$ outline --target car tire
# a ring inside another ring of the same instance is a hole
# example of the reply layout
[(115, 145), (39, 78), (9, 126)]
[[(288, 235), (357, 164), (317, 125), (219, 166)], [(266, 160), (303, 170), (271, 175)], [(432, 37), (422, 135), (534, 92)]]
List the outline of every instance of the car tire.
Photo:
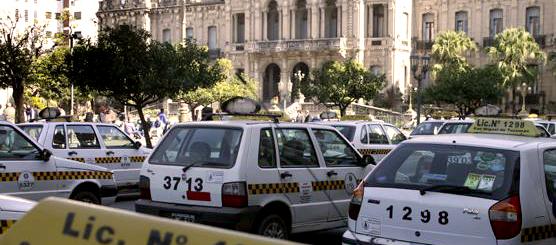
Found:
[(70, 198), (70, 199), (87, 203), (95, 204), (100, 205), (101, 203), (99, 199), (94, 193), (87, 191), (81, 191), (71, 196), (73, 197)]
[(269, 214), (262, 219), (258, 226), (257, 234), (268, 237), (279, 239), (283, 239), (285, 240), (289, 238), (289, 228), (285, 220), (280, 216), (276, 214)]

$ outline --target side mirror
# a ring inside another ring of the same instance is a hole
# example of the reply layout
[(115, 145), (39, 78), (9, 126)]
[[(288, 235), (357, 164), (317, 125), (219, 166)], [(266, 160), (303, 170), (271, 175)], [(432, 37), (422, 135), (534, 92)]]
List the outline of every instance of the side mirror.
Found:
[(361, 166), (364, 166), (362, 167), (369, 165), (376, 165), (376, 162), (374, 158), (370, 155), (364, 155), (362, 159), (361, 160)]
[(554, 134), (550, 136), (550, 138), (555, 139), (556, 139), (556, 134)]
[(43, 149), (40, 154), (41, 159), (46, 162), (49, 161), (51, 156), (52, 156), (52, 152), (51, 151), (47, 149)]
[(137, 141), (135, 141), (133, 147), (138, 150), (139, 149), (140, 149), (142, 145), (141, 142)]

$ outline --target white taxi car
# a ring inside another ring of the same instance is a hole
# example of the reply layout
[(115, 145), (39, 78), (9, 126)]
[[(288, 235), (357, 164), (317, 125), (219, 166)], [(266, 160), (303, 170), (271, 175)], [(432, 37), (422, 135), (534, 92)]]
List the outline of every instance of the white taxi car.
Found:
[(358, 150), (361, 154), (372, 156), (377, 163), (401, 142), (407, 139), (405, 135), (397, 128), (394, 125), (380, 121), (340, 121), (336, 122), (322, 122), (318, 124), (328, 125), (334, 127), (348, 139)]
[(0, 195), (0, 235), (6, 232), (13, 224), (27, 213), (35, 204), (36, 202), (20, 198), (9, 196), (4, 195)]
[(446, 135), (419, 138), (402, 143), (375, 168), (356, 189), (349, 208), (349, 230), (343, 234), (343, 244), (401, 244), (502, 245), (525, 244), (547, 245), (556, 243), (556, 142), (551, 138), (516, 136), (521, 135), (537, 136), (539, 133), (532, 122), (503, 119), (477, 119), (468, 134)]
[(133, 141), (129, 136), (113, 124), (90, 123), (74, 122), (39, 122), (35, 123), (18, 124), (27, 134), (34, 138), (42, 145), (51, 151), (55, 156), (104, 167), (112, 171), (119, 190), (137, 190), (139, 179), (139, 174), (142, 164), (146, 157), (150, 154), (151, 150), (141, 146), (141, 143)]
[(371, 158), (359, 155), (354, 147), (334, 128), (323, 125), (262, 122), (218, 121), (214, 122), (195, 122), (175, 125), (165, 136), (143, 166), (139, 183), (141, 196), (134, 206), (137, 212), (245, 231), (276, 238), (286, 238), (292, 233), (327, 229), (346, 225), (347, 210), (351, 193), (357, 183), (372, 166), (367, 164)]
[(10, 123), (0, 122), (0, 194), (10, 195), (32, 200), (39, 200), (45, 197), (54, 196), (68, 198), (96, 204), (114, 201), (117, 192), (116, 185), (112, 174), (108, 169), (101, 167), (53, 156), (51, 151), (43, 148), (16, 126)]

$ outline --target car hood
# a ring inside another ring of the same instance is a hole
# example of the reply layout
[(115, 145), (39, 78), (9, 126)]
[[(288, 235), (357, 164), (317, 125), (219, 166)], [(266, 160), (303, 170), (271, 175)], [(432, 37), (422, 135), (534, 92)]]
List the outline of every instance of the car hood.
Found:
[(106, 168), (87, 163), (84, 163), (72, 160), (62, 158), (54, 156), (51, 156), (52, 160), (55, 160), (57, 168), (73, 169), (78, 170), (99, 171), (103, 171), (110, 172), (110, 170)]
[(0, 195), (0, 210), (4, 211), (19, 212), (26, 212), (28, 211), (35, 206), (36, 202), (16, 197), (9, 196), (5, 195)]

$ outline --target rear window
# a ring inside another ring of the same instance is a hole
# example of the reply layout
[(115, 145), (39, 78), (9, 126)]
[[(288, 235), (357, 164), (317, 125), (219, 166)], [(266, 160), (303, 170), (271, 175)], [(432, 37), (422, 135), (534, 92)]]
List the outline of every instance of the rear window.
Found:
[(342, 135), (350, 141), (353, 141), (354, 136), (356, 129), (356, 127), (354, 126), (336, 125), (332, 126), (339, 131)]
[(438, 131), (438, 129), (445, 123), (441, 122), (424, 122), (420, 124), (412, 131), (411, 135), (434, 135), (434, 133)]
[(187, 166), (193, 164), (197, 167), (225, 168), (229, 168), (233, 167), (239, 150), (242, 133), (242, 129), (201, 127), (197, 128), (187, 127), (177, 127), (172, 129), (156, 149), (150, 159), (150, 164), (165, 165)]
[(437, 189), (436, 192), (446, 192), (460, 195), (473, 196), (497, 200), (501, 200), (516, 192), (518, 180), (519, 152), (513, 151), (485, 148), (451, 145), (407, 144), (398, 148), (389, 155), (379, 164), (368, 178), (366, 186), (422, 190), (434, 186), (445, 186), (460, 187), (467, 190), (455, 193), (447, 189)]
[(473, 124), (471, 123), (446, 123), (440, 130), (438, 133), (439, 134), (450, 134), (467, 133), (468, 128)]
[(22, 126), (19, 126), (25, 133), (35, 140), (38, 140), (42, 131), (43, 127), (42, 125), (26, 125)]

